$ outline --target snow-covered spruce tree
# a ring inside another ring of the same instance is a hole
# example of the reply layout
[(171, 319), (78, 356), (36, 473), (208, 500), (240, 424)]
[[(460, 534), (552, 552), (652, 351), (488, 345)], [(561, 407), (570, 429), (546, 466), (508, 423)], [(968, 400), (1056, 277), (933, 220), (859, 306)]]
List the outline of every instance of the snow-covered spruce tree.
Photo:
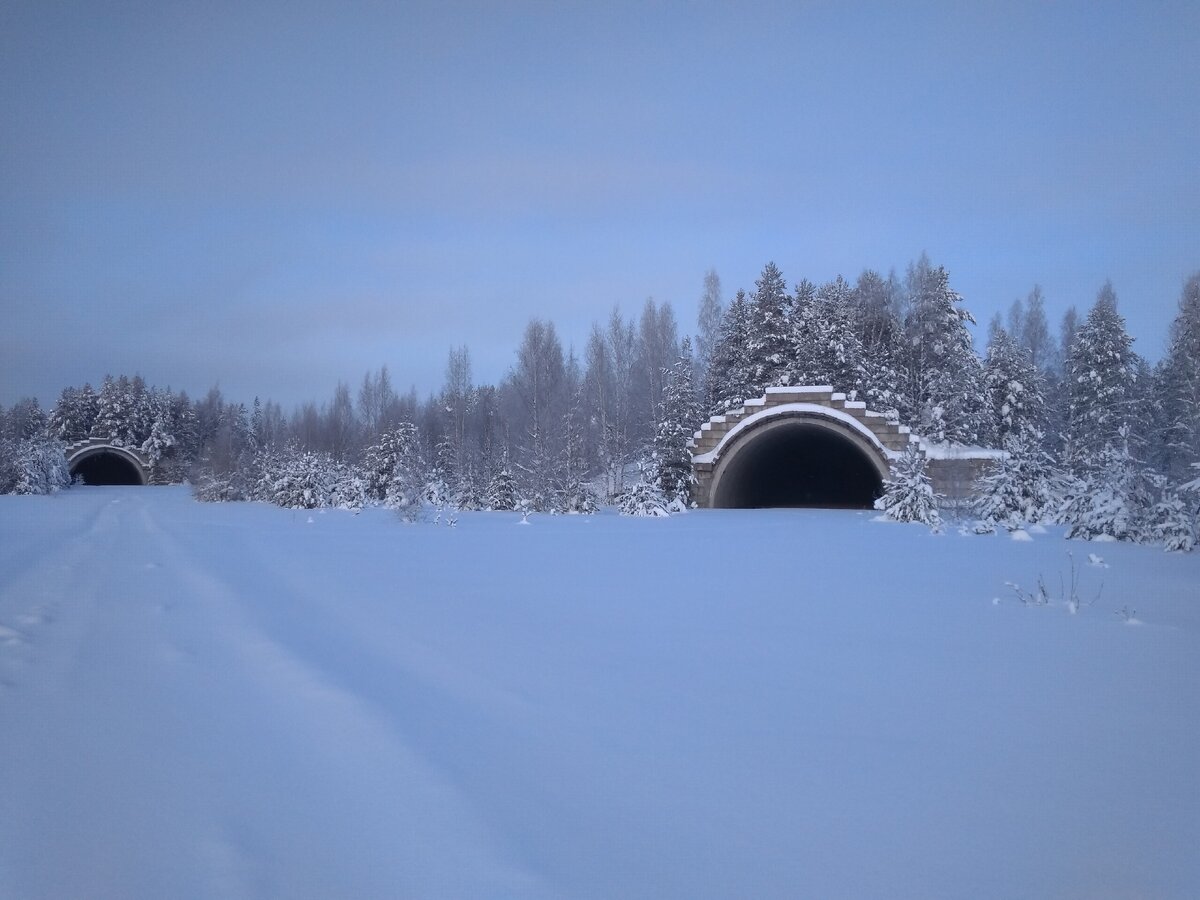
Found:
[(1143, 467), (1131, 454), (1127, 428), (1122, 427), (1113, 443), (1107, 443), (1080, 477), (1076, 476), (1060, 517), (1067, 526), (1067, 538), (1120, 540), (1137, 542), (1147, 539), (1150, 514), (1153, 503), (1153, 488)]
[(1004, 456), (990, 465), (975, 484), (974, 511), (984, 526), (998, 526), (1013, 530), (1025, 523), (1036, 523), (1055, 520), (1061, 501), (1060, 477), (1041, 445), (1040, 436), (1036, 432), (1026, 436), (1010, 435), (1004, 443)]
[(1194, 509), (1181, 497), (1179, 493), (1168, 488), (1163, 493), (1159, 501), (1155, 504), (1150, 513), (1151, 525), (1150, 530), (1154, 539), (1162, 543), (1168, 552), (1191, 552), (1195, 546), (1197, 535), (1197, 520)]
[(435, 449), (435, 462), (424, 490), (424, 497), (427, 503), (437, 508), (448, 507), (457, 507), (458, 485), (457, 456), (453, 443), (445, 436), (438, 443)]
[(748, 308), (747, 358), (749, 394), (757, 396), (766, 387), (784, 383), (794, 355), (791, 348), (789, 320), (790, 299), (782, 273), (773, 262), (768, 262), (756, 282), (756, 289)]
[(29, 397), (19, 400), (8, 412), (6, 429), (11, 439), (18, 441), (36, 438), (44, 438), (47, 434), (47, 417), (36, 398)]
[(1084, 324), (1078, 329), (1068, 357), (1067, 374), (1068, 405), (1064, 459), (1073, 474), (1079, 478), (1094, 473), (1097, 468), (1122, 456), (1123, 448), (1130, 438), (1132, 384), (1137, 377), (1138, 365), (1124, 321), (1117, 311), (1117, 299), (1110, 283), (1106, 282)]
[(37, 495), (54, 493), (70, 485), (71, 477), (65, 455), (65, 444), (61, 441), (42, 434), (13, 442), (0, 449), (4, 454), (4, 472), (0, 472), (0, 493)]
[(723, 317), (706, 380), (707, 407), (710, 415), (719, 414), (741, 405), (754, 391), (749, 360), (749, 347), (750, 319), (749, 302), (744, 291), (739, 290)]
[(173, 428), (174, 422), (174, 413), (169, 392), (154, 390), (150, 392), (148, 403), (150, 410), (151, 423), (149, 434), (139, 447), (151, 463), (151, 483), (162, 484), (171, 483), (178, 470), (166, 464), (175, 453), (177, 443)]
[(975, 320), (962, 305), (962, 297), (950, 288), (946, 271), (941, 267), (932, 268), (927, 258), (923, 256), (909, 271), (910, 308), (905, 323), (906, 344), (904, 361), (908, 410), (901, 410), (923, 435), (933, 440), (974, 444), (986, 439), (987, 414), (985, 409), (982, 366), (973, 348), (973, 340), (966, 326)]
[(1167, 354), (1160, 365), (1156, 381), (1161, 407), (1159, 438), (1164, 472), (1172, 482), (1179, 483), (1189, 478), (1193, 467), (1200, 462), (1200, 271), (1189, 278), (1180, 297), (1178, 313), (1171, 327)]
[(510, 467), (508, 455), (505, 451), (501, 466), (496, 472), (490, 482), (484, 500), (484, 505), (486, 509), (494, 511), (511, 511), (517, 509), (519, 501), (516, 489), (515, 479)]
[(991, 464), (975, 484), (974, 511), (979, 520), (975, 530), (979, 533), (992, 533), (998, 525), (1009, 531), (1017, 530), (1026, 520), (1025, 511), (1025, 498), (1020, 484), (1021, 478), (1016, 460), (1007, 454)]
[(1028, 352), (1018, 345), (1002, 327), (994, 335), (988, 346), (984, 369), (984, 382), (989, 410), (992, 418), (991, 429), (996, 445), (1007, 449), (1008, 444), (1019, 441), (1022, 445), (1041, 441), (1046, 415), (1041, 375), (1031, 362)]
[(47, 428), (52, 436), (68, 444), (83, 440), (89, 436), (95, 420), (97, 409), (97, 397), (89, 384), (80, 389), (70, 387), (64, 388), (48, 419)]
[(657, 482), (655, 475), (655, 466), (644, 463), (640, 467), (640, 477), (618, 497), (617, 508), (622, 515), (641, 517), (668, 517), (670, 503)]
[(381, 434), (376, 442), (367, 448), (364, 454), (362, 467), (366, 481), (366, 491), (369, 498), (376, 501), (386, 501), (396, 481), (405, 481), (411, 492), (420, 468), (418, 462), (419, 446), (417, 428), (412, 423), (402, 422)]
[(853, 308), (851, 304), (849, 287), (840, 276), (813, 293), (810, 285), (802, 282), (797, 288), (791, 327), (793, 360), (787, 380), (794, 384), (831, 385), (837, 390), (857, 397), (862, 387), (860, 366), (863, 358), (862, 346), (855, 332)]
[(936, 529), (941, 527), (941, 518), (937, 508), (939, 497), (933, 490), (932, 483), (927, 473), (925, 455), (915, 443), (910, 443), (904, 454), (893, 466), (892, 475), (884, 481), (884, 492), (875, 502), (876, 509), (881, 510), (886, 517), (901, 522), (918, 522)]
[(590, 514), (595, 512), (599, 505), (594, 489), (586, 480), (587, 466), (583, 408), (584, 404), (583, 387), (581, 383), (567, 408), (562, 427), (563, 441), (558, 469), (558, 481), (555, 489), (554, 508), (559, 512), (571, 514)]
[(465, 470), (461, 474), (455, 506), (458, 510), (476, 511), (484, 508), (483, 494), (480, 488), (473, 464), (468, 462)]
[(667, 500), (686, 508), (690, 501), (693, 478), (691, 456), (687, 446), (699, 425), (701, 416), (692, 379), (693, 367), (690, 340), (684, 337), (679, 358), (667, 374), (662, 405), (663, 417), (657, 426), (655, 440), (655, 454), (657, 466), (657, 481)]

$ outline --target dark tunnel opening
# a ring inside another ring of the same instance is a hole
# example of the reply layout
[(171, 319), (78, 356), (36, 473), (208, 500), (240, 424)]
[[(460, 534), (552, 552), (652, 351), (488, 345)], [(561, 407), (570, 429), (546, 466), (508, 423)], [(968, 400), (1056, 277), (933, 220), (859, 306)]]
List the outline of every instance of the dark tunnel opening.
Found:
[(870, 509), (882, 490), (882, 479), (866, 453), (849, 439), (821, 426), (802, 423), (790, 423), (772, 427), (742, 438), (746, 443), (729, 462), (718, 483), (712, 505), (718, 508), (809, 507)]
[(140, 472), (133, 462), (121, 454), (105, 451), (101, 451), (84, 457), (71, 465), (72, 476), (81, 478), (86, 485), (139, 485), (143, 484)]

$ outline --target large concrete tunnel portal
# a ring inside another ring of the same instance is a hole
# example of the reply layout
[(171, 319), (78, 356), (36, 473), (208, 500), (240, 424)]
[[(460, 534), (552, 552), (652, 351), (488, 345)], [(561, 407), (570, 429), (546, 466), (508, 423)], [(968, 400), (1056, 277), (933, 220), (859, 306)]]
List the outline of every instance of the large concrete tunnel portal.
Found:
[(127, 455), (111, 450), (103, 450), (82, 455), (71, 461), (70, 470), (72, 477), (79, 477), (86, 485), (141, 485), (146, 484), (140, 469)]
[(810, 507), (835, 508), (871, 508), (882, 491), (882, 480), (879, 468), (859, 443), (831, 427), (809, 421), (781, 420), (759, 428), (740, 438), (737, 446), (719, 468), (713, 488), (713, 508)]

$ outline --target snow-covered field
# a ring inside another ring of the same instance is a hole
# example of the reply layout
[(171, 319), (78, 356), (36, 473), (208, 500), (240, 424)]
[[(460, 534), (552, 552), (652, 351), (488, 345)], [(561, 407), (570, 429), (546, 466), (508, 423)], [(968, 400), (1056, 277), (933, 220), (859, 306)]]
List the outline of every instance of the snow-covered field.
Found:
[[(353, 897), (476, 898), (1200, 897), (1200, 554), (1168, 555), (1153, 547), (1065, 542), (1055, 530), (1025, 542), (877, 522), (871, 513), (832, 511), (699, 512), (653, 520), (466, 514), (456, 524), (404, 525), (386, 511), (306, 513), (253, 504), (198, 505), (181, 488), (76, 488), (54, 497), (0, 497), (0, 897), (23, 898)], [(1071, 570), (1073, 553), (1082, 608), (1022, 606), (1007, 581), (1032, 590), (1040, 574), (1057, 601)]]

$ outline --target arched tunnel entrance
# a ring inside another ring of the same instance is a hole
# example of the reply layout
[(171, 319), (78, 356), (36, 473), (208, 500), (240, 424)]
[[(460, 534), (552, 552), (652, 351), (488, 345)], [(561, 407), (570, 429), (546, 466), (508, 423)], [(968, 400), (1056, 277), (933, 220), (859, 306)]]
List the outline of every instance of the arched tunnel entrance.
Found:
[(741, 437), (737, 446), (718, 469), (713, 487), (712, 506), (716, 508), (814, 507), (829, 508), (872, 508), (874, 501), (882, 492), (882, 476), (866, 450), (854, 440), (829, 427), (809, 421), (776, 420)]
[(111, 450), (102, 450), (76, 458), (70, 463), (70, 470), (72, 477), (79, 477), (86, 485), (141, 485), (146, 484), (140, 469), (129, 457)]

